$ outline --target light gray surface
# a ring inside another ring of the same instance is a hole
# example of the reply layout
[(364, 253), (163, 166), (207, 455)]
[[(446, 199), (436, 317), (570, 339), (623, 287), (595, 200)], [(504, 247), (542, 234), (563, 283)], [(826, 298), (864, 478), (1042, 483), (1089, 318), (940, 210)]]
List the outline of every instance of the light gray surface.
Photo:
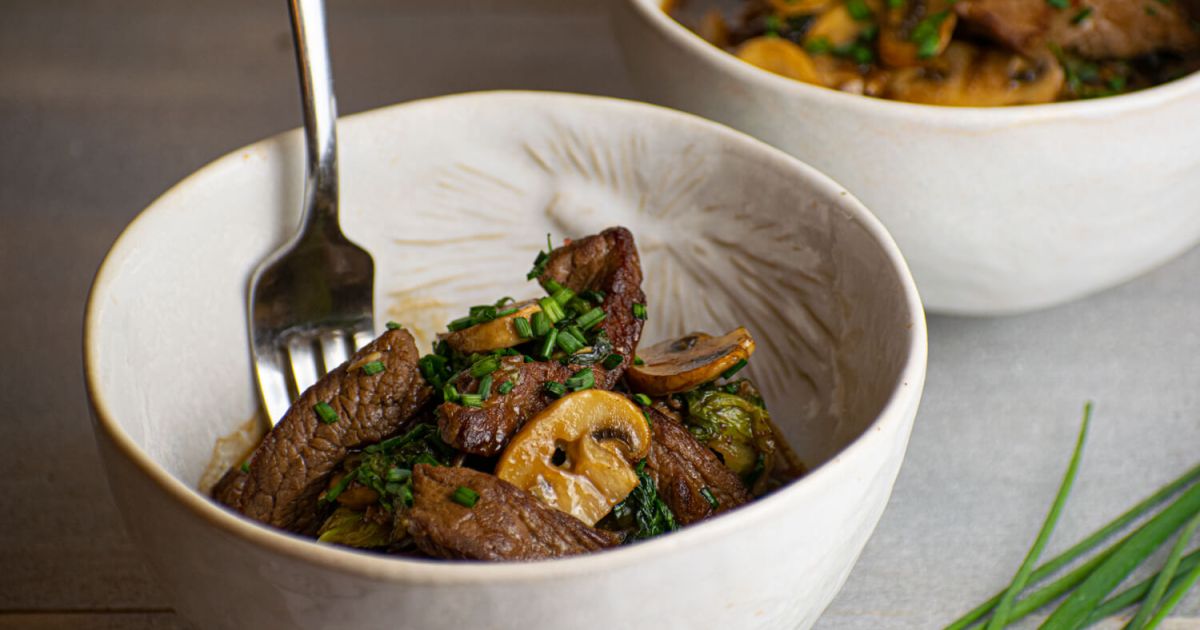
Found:
[[(82, 386), (80, 347), (83, 304), (91, 276), (120, 229), (163, 190), (226, 151), (300, 123), (285, 6), (281, 0), (162, 1), (6, 0), (0, 7), (0, 318), (0, 407), (6, 414), (0, 429), (0, 628), (172, 628), (181, 626), (122, 532), (96, 459)], [(998, 320), (930, 318), (930, 378), (911, 446), (888, 511), (846, 587), (818, 626), (822, 628), (934, 628), (989, 594), (1010, 577), (1045, 513), (1066, 463), (1084, 399), (1097, 401), (1094, 429), (1074, 496), (1049, 551), (1063, 548), (1166, 480), (1200, 461), (1200, 288), (1200, 251), (1194, 251), (1155, 273), (1093, 299), (1038, 314)], [(340, 108), (345, 113), (439, 93), (500, 87), (543, 88), (633, 97), (598, 6), (587, 0), (333, 0), (330, 17)], [(1192, 594), (1176, 627), (1200, 628), (1200, 596)]]

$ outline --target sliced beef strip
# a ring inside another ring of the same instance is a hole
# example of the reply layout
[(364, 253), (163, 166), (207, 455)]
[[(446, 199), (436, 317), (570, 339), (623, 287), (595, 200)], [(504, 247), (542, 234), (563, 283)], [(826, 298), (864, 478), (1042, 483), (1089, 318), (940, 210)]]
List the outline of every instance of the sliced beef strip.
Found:
[[(430, 398), (432, 391), (419, 375), (417, 349), (411, 335), (406, 330), (390, 330), (353, 355), (348, 362), (328, 373), (302, 394), (250, 456), (248, 473), (233, 467), (213, 488), (213, 498), (248, 517), (269, 525), (302, 534), (313, 535), (318, 530), (326, 511), (319, 506), (318, 497), (327, 484), (331, 474), (350, 451), (381, 440), (401, 430)], [(338, 421), (328, 424), (322, 422), (313, 410), (319, 402), (328, 403), (338, 415)], [(375, 375), (367, 375), (360, 367), (370, 361), (380, 361), (386, 370)]]
[[(645, 296), (641, 288), (642, 275), (639, 258), (632, 234), (624, 228), (615, 227), (596, 235), (577, 240), (552, 252), (540, 280), (552, 279), (577, 292), (600, 290), (606, 294), (601, 306), (606, 314), (602, 327), (616, 352), (624, 356), (623, 363), (608, 371), (598, 364), (591, 366), (597, 389), (611, 389), (618, 381), (632, 358), (641, 334), (643, 322), (633, 316), (633, 303), (645, 303)], [(467, 407), (451, 402), (445, 403), (438, 408), (440, 436), (446, 443), (468, 453), (487, 457), (499, 454), (520, 427), (554, 400), (542, 387), (548, 381), (562, 382), (583, 367), (552, 362), (523, 363), (522, 357), (509, 357), (504, 360), (502, 370), (509, 370), (509, 379), (515, 373), (515, 388), (503, 396), (494, 392), (482, 408)], [(478, 381), (464, 374), (454, 383), (460, 392), (475, 392)], [(493, 393), (502, 380), (499, 376), (493, 376)]]
[[(1130, 58), (1161, 51), (1186, 52), (1200, 48), (1200, 36), (1191, 26), (1187, 10), (1178, 3), (1140, 2), (1129, 0), (1088, 0), (1066, 9), (1055, 9), (1043, 0), (963, 0), (954, 5), (965, 26), (1013, 49), (1035, 57), (1047, 55), (1047, 45), (1051, 43), (1090, 59)], [(1085, 19), (1074, 22), (1085, 6), (1092, 11)]]
[[(646, 470), (656, 484), (659, 496), (664, 500), (680, 524), (686, 525), (749, 502), (751, 497), (740, 479), (722, 463), (715, 453), (694, 438), (682, 423), (658, 408), (652, 408), (647, 411), (653, 422), (653, 439), (647, 461)], [(714, 510), (701, 492), (707, 487), (719, 504)]]
[[(492, 475), (466, 468), (432, 466), (421, 464), (413, 469), (413, 508), (397, 513), (396, 527), (412, 536), (417, 548), (428, 555), (440, 558), (495, 561), (510, 560), (537, 560), (571, 555), (598, 550), (619, 544), (621, 540), (618, 534), (593, 528), (572, 516), (547, 506), (528, 493)], [(479, 495), (474, 507), (466, 507), (454, 501), (452, 496), (458, 487), (468, 487)]]

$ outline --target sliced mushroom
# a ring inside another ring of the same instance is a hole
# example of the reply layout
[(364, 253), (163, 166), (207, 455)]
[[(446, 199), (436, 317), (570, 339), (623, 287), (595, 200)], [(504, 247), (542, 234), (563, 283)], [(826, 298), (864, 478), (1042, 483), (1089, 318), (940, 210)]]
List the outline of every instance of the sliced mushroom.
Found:
[(967, 43), (955, 41), (950, 44), (943, 55), (927, 66), (895, 70), (889, 82), (885, 96), (892, 99), (927, 104), (957, 106), (997, 106), (1054, 102), (1061, 91), (1064, 83), (1064, 73), (1060, 65), (1051, 58), (1033, 60), (1014, 53), (995, 49), (983, 49)]
[[(805, 36), (805, 45), (813, 45), (820, 42), (837, 47), (852, 44), (868, 29), (873, 28), (873, 21), (868, 19), (861, 20), (855, 19), (845, 3), (838, 3), (821, 13), (814, 21)], [(866, 5), (874, 14), (879, 11), (880, 0), (867, 0)]]
[(517, 318), (529, 319), (534, 313), (542, 310), (536, 299), (509, 305), (506, 309), (517, 308), (516, 312), (496, 318), (490, 321), (474, 325), (464, 329), (438, 336), (456, 350), (465, 353), (481, 352), (512, 347), (529, 340), (520, 336), (513, 324)]
[(720, 337), (713, 337), (704, 333), (692, 333), (676, 340), (662, 342), (638, 351), (638, 357), (643, 360), (643, 365), (632, 365), (626, 372), (628, 380), (634, 390), (653, 396), (658, 396), (688, 391), (717, 378), (743, 360), (748, 360), (755, 348), (755, 344), (749, 332), (744, 327), (740, 327)]
[(697, 29), (697, 33), (704, 39), (715, 46), (723, 49), (729, 46), (730, 40), (729, 26), (720, 10), (712, 9), (704, 14)]
[(833, 3), (833, 0), (769, 0), (769, 3), (776, 13), (783, 17), (790, 17), (811, 14), (821, 10)]
[(756, 37), (745, 42), (737, 49), (736, 55), (743, 60), (770, 72), (793, 79), (811, 83), (819, 83), (819, 78), (811, 58), (801, 47), (788, 40), (777, 37)]
[(530, 493), (549, 505), (593, 526), (638, 485), (638, 479), (630, 462), (644, 458), (649, 453), (651, 434), (647, 421), (640, 409), (625, 397), (608, 391), (589, 389), (568, 395), (552, 404), (527, 423), (509, 444), (500, 459), (495, 472), (498, 477)]
[(940, 55), (950, 43), (957, 21), (957, 15), (952, 9), (950, 0), (910, 0), (897, 6), (890, 7), (886, 13), (879, 36), (879, 55), (884, 64), (896, 68), (916, 66)]

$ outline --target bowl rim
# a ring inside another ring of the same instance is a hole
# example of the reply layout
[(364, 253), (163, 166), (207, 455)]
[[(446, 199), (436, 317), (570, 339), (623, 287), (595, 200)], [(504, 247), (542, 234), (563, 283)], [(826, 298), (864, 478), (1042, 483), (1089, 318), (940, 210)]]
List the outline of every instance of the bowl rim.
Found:
[[(513, 583), (572, 576), (627, 567), (736, 532), (753, 521), (772, 517), (783, 509), (789, 498), (826, 479), (887, 432), (882, 430), (884, 423), (903, 423), (905, 414), (919, 404), (925, 380), (927, 361), (927, 331), (923, 308), (913, 278), (896, 244), (880, 222), (860, 202), (829, 177), (798, 160), (751, 137), (700, 117), (648, 104), (614, 98), (553, 92), (501, 90), (446, 95), (378, 108), (342, 118), (341, 124), (359, 125), (401, 110), (436, 106), (445, 103), (475, 105), (491, 100), (507, 100), (509, 108), (525, 102), (544, 107), (547, 102), (575, 107), (651, 110), (663, 120), (672, 119), (685, 126), (721, 136), (724, 142), (740, 145), (790, 170), (836, 200), (836, 207), (870, 234), (897, 274), (911, 318), (907, 354), (888, 398), (874, 420), (858, 436), (826, 462), (792, 484), (745, 507), (663, 537), (606, 551), (538, 562), (452, 562), (398, 557), (317, 544), (312, 540), (251, 521), (224, 508), (174, 476), (143, 451), (115, 419), (97, 377), (96, 355), (97, 323), (108, 287), (119, 272), (115, 254), (135, 243), (141, 227), (165, 199), (197, 186), (204, 186), (222, 170), (236, 166), (251, 148), (276, 142), (300, 130), (293, 129), (239, 148), (205, 165), (168, 189), (135, 217), (114, 242), (98, 270), (87, 298), (83, 336), (85, 385), (98, 439), (107, 438), (119, 453), (181, 508), (228, 535), (270, 551), (335, 571), (390, 581), (418, 581), (429, 584), (473, 584), (501, 580)], [(906, 441), (912, 426), (898, 438)]]
[(953, 106), (913, 103), (853, 94), (784, 77), (752, 65), (713, 45), (668, 15), (661, 7), (662, 0), (617, 0), (622, 4), (631, 6), (633, 11), (669, 40), (699, 56), (709, 65), (760, 88), (814, 101), (826, 106), (848, 110), (860, 114), (918, 120), (933, 126), (970, 129), (993, 126), (1001, 127), (1017, 122), (1038, 122), (1114, 115), (1125, 111), (1147, 109), (1189, 96), (1200, 89), (1200, 70), (1178, 79), (1140, 90), (1114, 96), (1050, 103), (987, 107), (979, 106)]

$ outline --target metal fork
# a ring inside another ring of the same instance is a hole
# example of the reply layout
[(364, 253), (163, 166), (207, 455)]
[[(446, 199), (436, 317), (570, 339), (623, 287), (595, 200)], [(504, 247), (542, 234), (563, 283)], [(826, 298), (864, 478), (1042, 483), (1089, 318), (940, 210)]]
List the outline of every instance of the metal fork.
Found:
[(297, 62), (301, 81), (306, 147), (306, 178), (299, 234), (260, 264), (251, 280), (249, 322), (252, 350), (262, 400), (271, 425), (278, 423), (294, 399), (326, 372), (345, 362), (352, 352), (369, 342), (374, 334), (373, 301), (374, 263), (369, 253), (343, 236), (338, 223), (338, 183), (336, 137), (336, 110), (327, 42), (323, 0), (289, 0)]

